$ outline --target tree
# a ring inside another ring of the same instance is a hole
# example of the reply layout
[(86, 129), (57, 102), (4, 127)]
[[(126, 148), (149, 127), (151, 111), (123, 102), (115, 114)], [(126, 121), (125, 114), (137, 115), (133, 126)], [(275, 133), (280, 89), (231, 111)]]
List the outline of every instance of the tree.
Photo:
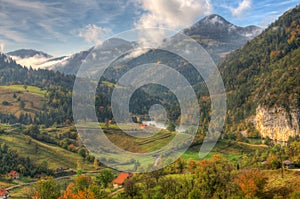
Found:
[[(96, 199), (100, 198), (100, 197), (102, 193), (98, 189), (92, 188), (94, 189), (85, 188), (84, 190), (80, 190), (76, 191), (76, 185), (75, 185), (72, 183), (70, 183), (67, 188), (59, 198), (60, 199)], [(95, 191), (96, 193), (97, 191), (98, 196), (97, 198)]]
[(167, 127), (167, 130), (171, 132), (174, 132), (176, 129), (176, 127), (174, 123), (172, 122), (171, 121)]
[(164, 171), (162, 170), (164, 169), (158, 169), (160, 170), (155, 170), (149, 173), (151, 177), (153, 177), (156, 181), (157, 184), (158, 182), (160, 177), (163, 176)]
[(106, 170), (102, 171), (99, 175), (96, 176), (96, 180), (98, 184), (105, 188), (107, 188), (109, 183), (112, 182), (113, 178), (114, 180), (114, 176), (112, 172), (108, 170)]
[(235, 177), (234, 173), (234, 169), (233, 165), (226, 160), (222, 159), (220, 155), (216, 155), (210, 160), (202, 160), (197, 166), (197, 180), (196, 187), (200, 190), (201, 194), (199, 197), (204, 198), (228, 198), (233, 195), (236, 191), (236, 186), (233, 181), (234, 177)]
[(245, 197), (260, 197), (265, 186), (267, 182), (267, 178), (263, 175), (263, 173), (258, 170), (250, 169), (248, 170), (244, 170), (240, 171), (238, 175), (235, 179), (235, 182), (238, 186), (241, 191)]
[(84, 158), (85, 158), (87, 154), (85, 149), (84, 148), (80, 148), (78, 151), (78, 154), (82, 156)]
[(36, 142), (35, 147), (35, 153), (38, 153), (39, 147), (39, 146)]
[(3, 153), (7, 153), (8, 151), (8, 147), (6, 143), (2, 143), (1, 146), (1, 150)]
[(48, 162), (44, 160), (45, 161), (41, 161), (43, 162), (39, 165), (39, 169), (41, 172), (45, 172), (45, 174), (48, 170)]
[(39, 199), (56, 199), (59, 197), (60, 193), (60, 189), (58, 184), (56, 180), (55, 180), (51, 177), (46, 177), (46, 178), (39, 180), (36, 185), (36, 195), (37, 195)]
[(278, 144), (273, 147), (271, 152), (275, 155), (277, 156), (280, 161), (281, 175), (282, 179), (284, 177), (284, 173), (283, 158), (283, 154), (284, 152), (281, 145)]
[(76, 181), (75, 187), (76, 191), (82, 191), (87, 190), (92, 183), (92, 180), (90, 176), (79, 175), (81, 176), (77, 176)]
[(106, 117), (105, 122), (105, 127), (108, 128), (109, 128), (109, 121)]
[(130, 179), (126, 180), (126, 181), (124, 185), (124, 190), (126, 194), (127, 195), (132, 198), (138, 194), (138, 188), (137, 188), (135, 180), (131, 179)]
[(25, 102), (22, 100), (20, 100), (19, 105), (20, 108), (23, 109), (25, 108)]
[(188, 164), (188, 168), (189, 172), (194, 173), (194, 172), (196, 168), (196, 162), (192, 159), (190, 157)]
[(67, 187), (65, 191), (63, 193), (59, 198), (60, 199), (74, 199), (76, 196), (75, 192), (74, 194), (74, 189), (75, 185), (72, 183), (70, 183)]
[(186, 162), (181, 158), (179, 158), (175, 163), (175, 168), (176, 166), (177, 173), (182, 174), (185, 167)]
[(2, 104), (3, 106), (7, 106), (11, 104), (10, 103), (6, 101), (3, 101)]
[(290, 158), (298, 164), (300, 164), (300, 142), (294, 141), (295, 142), (291, 142), (289, 145), (289, 154)]
[(167, 178), (163, 178), (160, 183), (161, 188), (161, 192), (165, 195), (166, 198), (177, 198), (174, 196), (176, 196), (181, 188), (181, 186), (178, 181), (179, 180), (175, 180), (174, 178), (169, 177)]
[(94, 163), (93, 164), (96, 170), (98, 167), (98, 159), (96, 158), (94, 158)]

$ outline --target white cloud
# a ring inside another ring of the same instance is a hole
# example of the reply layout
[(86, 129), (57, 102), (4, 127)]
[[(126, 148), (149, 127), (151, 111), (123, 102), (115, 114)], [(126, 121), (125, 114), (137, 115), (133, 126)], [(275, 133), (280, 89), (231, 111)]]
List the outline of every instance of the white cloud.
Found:
[(250, 8), (251, 8), (252, 4), (251, 0), (242, 0), (244, 1), (240, 2), (237, 8), (229, 7), (230, 11), (231, 11), (232, 15), (237, 16), (238, 16), (242, 15), (244, 11)]
[[(36, 27), (37, 23), (42, 21), (46, 23), (53, 24), (57, 23), (56, 19), (64, 12), (61, 8), (59, 8), (57, 3), (51, 3), (35, 1), (13, 0), (2, 0), (0, 8), (1, 13), (0, 15), (1, 25), (1, 29), (0, 34), (4, 39), (13, 43), (24, 44), (33, 43), (33, 40), (30, 35), (37, 34), (38, 28)], [(37, 37), (43, 37), (46, 35), (41, 32)]]
[(197, 18), (199, 18), (201, 15), (205, 15), (210, 13), (212, 9), (211, 5), (209, 0), (161, 0), (157, 1), (149, 0), (138, 0), (142, 9), (147, 12), (141, 16), (140, 20), (136, 23), (136, 27), (143, 28), (155, 27), (164, 28), (177, 29), (181, 28), (186, 27), (193, 24)]
[[(156, 1), (150, 0), (137, 0), (138, 4), (137, 5), (145, 12), (135, 24), (135, 27), (139, 29), (148, 28), (165, 28), (174, 30), (178, 30), (189, 26), (193, 24), (200, 16), (210, 14), (212, 10), (212, 6), (209, 0), (160, 0)], [(152, 42), (156, 39), (160, 39), (164, 35), (163, 30), (159, 33), (157, 31), (155, 35), (144, 35), (149, 36), (148, 40)]]
[(82, 37), (83, 38), (89, 43), (95, 44), (97, 45), (101, 44), (108, 35), (112, 33), (112, 30), (108, 28), (104, 28), (97, 26), (93, 24), (89, 24), (84, 28), (80, 30), (78, 36)]
[(45, 57), (38, 55), (36, 55), (32, 57), (22, 58), (15, 56), (11, 56), (11, 58), (17, 62), (19, 64), (23, 66), (25, 66), (29, 68), (30, 66), (34, 69), (36, 69), (40, 68), (40, 65), (46, 62), (49, 58), (45, 58)]
[(130, 59), (135, 58), (139, 56), (144, 54), (150, 50), (148, 49), (146, 49), (140, 48), (139, 47), (135, 49), (130, 53), (123, 58), (124, 59)]

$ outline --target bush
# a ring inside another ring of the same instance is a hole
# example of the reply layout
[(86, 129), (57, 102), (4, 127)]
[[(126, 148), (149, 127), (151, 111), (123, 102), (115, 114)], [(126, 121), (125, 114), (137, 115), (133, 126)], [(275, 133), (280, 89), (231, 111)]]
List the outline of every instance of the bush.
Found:
[(11, 104), (9, 102), (5, 101), (3, 101), (2, 104), (4, 106), (9, 106)]

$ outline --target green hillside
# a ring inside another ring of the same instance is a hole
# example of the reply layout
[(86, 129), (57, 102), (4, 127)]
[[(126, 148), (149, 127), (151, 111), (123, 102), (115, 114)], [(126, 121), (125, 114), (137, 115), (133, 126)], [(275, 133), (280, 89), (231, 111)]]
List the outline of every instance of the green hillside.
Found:
[(18, 154), (22, 157), (28, 157), (34, 162), (39, 164), (43, 162), (43, 161), (47, 161), (48, 165), (50, 169), (54, 169), (62, 167), (65, 168), (70, 168), (76, 170), (77, 166), (77, 163), (81, 164), (85, 169), (89, 169), (90, 167), (88, 163), (84, 161), (84, 159), (78, 154), (64, 149), (58, 146), (39, 141), (32, 138), (23, 134), (11, 132), (0, 136), (0, 144), (5, 143), (11, 148), (16, 150)]

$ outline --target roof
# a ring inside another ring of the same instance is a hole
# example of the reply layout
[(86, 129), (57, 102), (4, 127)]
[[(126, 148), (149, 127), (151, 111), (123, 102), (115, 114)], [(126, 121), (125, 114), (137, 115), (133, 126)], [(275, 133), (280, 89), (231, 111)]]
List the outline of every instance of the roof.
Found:
[(11, 171), (10, 171), (9, 175), (13, 176), (18, 175), (18, 172), (13, 170)]
[(8, 192), (4, 189), (0, 189), (0, 196), (5, 196), (7, 193)]
[(119, 184), (123, 184), (125, 180), (129, 178), (131, 175), (129, 173), (125, 173), (123, 172), (119, 174), (117, 178), (113, 180), (113, 183)]

